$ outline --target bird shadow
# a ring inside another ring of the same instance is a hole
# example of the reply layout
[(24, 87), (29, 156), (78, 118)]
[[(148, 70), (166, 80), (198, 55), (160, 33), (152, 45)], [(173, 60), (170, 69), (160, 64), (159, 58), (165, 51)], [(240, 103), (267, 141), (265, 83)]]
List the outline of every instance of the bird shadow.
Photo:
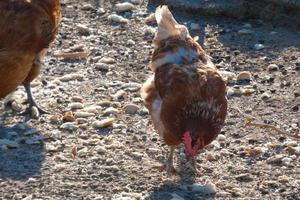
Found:
[[(175, 168), (178, 170), (178, 174), (175, 174), (171, 177), (166, 179), (162, 184), (158, 186), (153, 188), (149, 195), (149, 200), (162, 200), (160, 199), (169, 200), (176, 200), (174, 199), (183, 200), (194, 200), (205, 199), (209, 198), (210, 199), (214, 199), (214, 194), (209, 194), (205, 192), (206, 188), (205, 184), (197, 183), (195, 182), (197, 177), (198, 172), (197, 172), (189, 167), (187, 167), (186, 160), (182, 156), (178, 156)], [(193, 186), (197, 185), (197, 190), (193, 190)]]
[(4, 125), (1, 121), (3, 122), (3, 119), (0, 119), (0, 183), (1, 181), (10, 180), (25, 181), (32, 177), (39, 172), (42, 166), (43, 162), (45, 158), (45, 146), (43, 142), (43, 136), (38, 133), (35, 128), (30, 127), (27, 123), (19, 123), (11, 127)]

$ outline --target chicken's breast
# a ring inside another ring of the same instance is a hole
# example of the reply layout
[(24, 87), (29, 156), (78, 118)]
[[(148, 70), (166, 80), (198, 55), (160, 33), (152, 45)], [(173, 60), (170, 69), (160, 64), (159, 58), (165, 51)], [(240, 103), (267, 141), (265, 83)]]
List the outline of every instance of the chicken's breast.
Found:
[[(166, 64), (157, 69), (155, 73), (155, 83), (153, 87), (155, 88), (161, 101), (159, 109), (159, 117), (157, 117), (164, 128), (162, 136), (167, 145), (178, 145), (182, 141), (183, 133), (188, 130), (208, 129), (204, 134), (218, 133), (224, 122), (227, 109), (227, 101), (225, 96), (226, 84), (219, 74), (214, 69), (198, 63), (194, 63), (193, 65), (188, 65)], [(211, 135), (207, 135), (205, 141), (207, 144), (213, 140), (215, 136)], [(155, 105), (153, 100), (152, 105)]]

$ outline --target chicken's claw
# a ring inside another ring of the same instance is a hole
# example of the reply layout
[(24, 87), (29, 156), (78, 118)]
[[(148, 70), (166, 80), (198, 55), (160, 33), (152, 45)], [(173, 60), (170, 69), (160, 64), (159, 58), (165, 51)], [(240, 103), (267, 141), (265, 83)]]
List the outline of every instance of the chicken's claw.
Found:
[(168, 162), (165, 167), (167, 172), (167, 176), (170, 177), (173, 175), (178, 175), (179, 173), (175, 168), (172, 163), (171, 166)]
[(44, 114), (48, 114), (50, 113), (42, 109), (35, 104), (36, 105), (29, 105), (29, 107), (23, 112), (18, 115), (22, 116), (31, 115), (29, 116), (36, 115), (32, 113), (35, 112), (32, 110), (36, 109), (38, 112), (38, 114), (39, 116)]
[(192, 173), (199, 175), (200, 173), (201, 172), (197, 169), (198, 165), (193, 157), (192, 159), (188, 160), (187, 164), (186, 162), (186, 166), (190, 171), (191, 169)]
[[(48, 112), (40, 108), (34, 100), (31, 93), (31, 88), (30, 84), (24, 84), (25, 89), (27, 94), (27, 100), (28, 98), (29, 107), (23, 112), (19, 114), (22, 116), (27, 116), (29, 115), (31, 117), (37, 117), (44, 114), (49, 114)], [(34, 114), (35, 113), (37, 114)]]

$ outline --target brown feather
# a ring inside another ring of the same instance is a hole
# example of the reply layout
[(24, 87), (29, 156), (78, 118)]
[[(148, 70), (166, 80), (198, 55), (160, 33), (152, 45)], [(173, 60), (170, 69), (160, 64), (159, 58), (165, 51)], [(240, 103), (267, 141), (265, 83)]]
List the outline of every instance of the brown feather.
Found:
[[(150, 78), (144, 85), (142, 89), (142, 96), (151, 116), (155, 128), (167, 145), (176, 146), (183, 142), (183, 134), (188, 132), (191, 136), (191, 145), (199, 149), (213, 141), (220, 132), (225, 120), (227, 112), (227, 101), (225, 93), (226, 88), (226, 84), (205, 52), (197, 42), (197, 39), (193, 39), (188, 33), (187, 29), (178, 24), (166, 7), (162, 7), (156, 12), (159, 29), (154, 40), (155, 48), (150, 66), (154, 73), (154, 77)], [(179, 29), (183, 33), (178, 33)], [(168, 29), (177, 29), (175, 31)]]
[(40, 70), (41, 62), (40, 63), (42, 53), (54, 39), (57, 33), (57, 29), (60, 18), (60, 11), (59, 0), (33, 0), (29, 1), (23, 0), (5, 0), (0, 2), (0, 60), (0, 98), (4, 97), (11, 92), (16, 89), (16, 87), (24, 82), (31, 82), (38, 74)]

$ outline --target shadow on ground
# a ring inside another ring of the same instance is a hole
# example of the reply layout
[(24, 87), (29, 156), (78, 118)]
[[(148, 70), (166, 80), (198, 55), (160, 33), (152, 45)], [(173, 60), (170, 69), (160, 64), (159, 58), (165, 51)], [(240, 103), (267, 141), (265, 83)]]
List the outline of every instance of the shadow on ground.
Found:
[[(260, 54), (268, 54), (270, 57), (275, 59), (282, 51), (288, 48), (300, 48), (300, 39), (299, 41), (300, 32), (294, 29), (289, 30), (283, 27), (275, 26), (257, 19), (240, 20), (217, 16), (215, 17), (207, 17), (176, 10), (172, 9), (171, 11), (178, 22), (185, 25), (190, 28), (191, 23), (199, 24), (200, 26), (199, 30), (194, 31), (190, 31), (191, 37), (199, 36), (199, 42), (205, 49), (204, 43), (205, 39), (212, 37), (211, 35), (205, 35), (205, 29), (212, 27), (217, 27), (216, 33), (219, 41), (224, 47), (229, 47), (228, 51), (237, 51), (248, 55), (251, 57), (256, 57)], [(148, 4), (147, 8), (149, 13), (155, 12), (156, 5)], [(255, 44), (262, 44), (266, 48), (259, 50), (254, 48)], [(249, 30), (249, 32), (245, 34), (241, 34), (240, 30)]]
[(186, 162), (186, 161), (181, 159), (177, 159), (177, 163), (175, 166), (176, 169), (178, 169), (179, 175), (174, 175), (174, 176), (170, 178), (164, 177), (165, 179), (164, 183), (161, 185), (156, 187), (150, 192), (149, 199), (152, 200), (158, 200), (162, 199), (166, 200), (183, 199), (194, 200), (198, 200), (202, 198), (205, 198), (214, 199), (214, 194), (207, 194), (207, 187), (205, 184), (201, 184), (197, 183), (197, 191), (192, 189), (193, 184), (195, 184), (195, 180), (197, 175), (199, 174), (187, 167)]
[[(22, 181), (25, 181), (39, 172), (42, 166), (45, 156), (45, 151), (44, 144), (42, 141), (43, 137), (31, 127), (24, 123), (20, 123), (12, 127), (5, 127), (0, 124), (0, 141), (2, 141), (0, 144), (0, 182), (7, 179)], [(10, 143), (12, 146), (8, 145), (3, 145), (3, 143)], [(17, 147), (13, 146), (17, 145)]]

